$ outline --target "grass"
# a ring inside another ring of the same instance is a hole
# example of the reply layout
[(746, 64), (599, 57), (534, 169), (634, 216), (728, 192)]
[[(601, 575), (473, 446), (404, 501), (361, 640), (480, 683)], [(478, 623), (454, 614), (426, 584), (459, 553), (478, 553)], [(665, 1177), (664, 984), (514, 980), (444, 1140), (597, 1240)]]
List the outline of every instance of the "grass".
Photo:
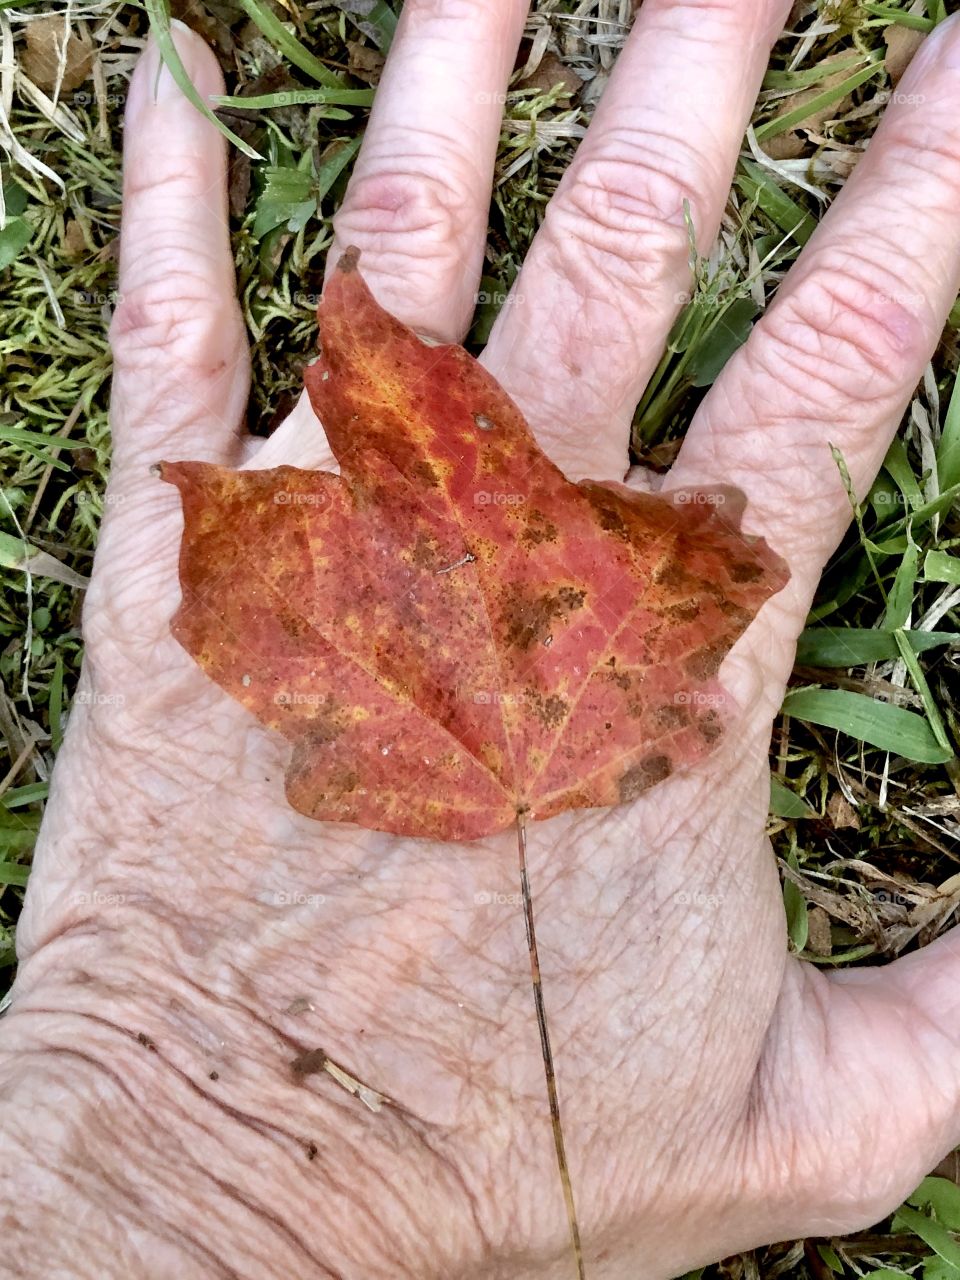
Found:
[[(770, 830), (782, 867), (792, 949), (818, 966), (893, 956), (946, 930), (960, 898), (960, 775), (956, 761), (960, 583), (960, 421), (958, 304), (879, 478), (821, 584), (774, 741)], [(1, 232), (0, 578), (0, 968), (12, 974), (15, 928), (37, 828), (82, 655), (78, 610), (96, 539), (110, 457), (107, 410), (110, 364), (105, 334), (116, 286), (120, 119), (126, 78), (149, 23), (162, 33), (168, 20), (164, 1), (74, 0), (71, 20), (92, 51), (88, 77), (53, 102), (21, 88), (14, 94), (12, 158), (2, 169), (6, 222)], [(314, 309), (331, 220), (363, 132), (376, 66), (391, 40), (397, 14), (382, 0), (355, 21), (333, 3), (275, 9), (262, 0), (210, 1), (173, 9), (217, 42), (229, 86), (218, 115), (236, 139), (231, 162), (231, 210), (239, 286), (254, 355), (249, 429), (266, 435), (292, 405), (315, 340)], [(700, 397), (757, 318), (864, 148), (891, 87), (888, 46), (927, 31), (947, 14), (945, 3), (835, 3), (800, 3), (794, 33), (778, 42), (738, 169), (717, 250), (697, 267), (697, 297), (681, 318), (635, 417), (634, 452), (653, 466), (667, 465)], [(541, 0), (533, 7), (550, 31), (549, 51), (584, 82), (579, 91), (514, 85), (506, 105), (484, 278), (471, 342), (482, 343), (592, 109), (593, 91), (625, 34), (618, 0), (601, 0), (584, 16), (574, 0)], [(705, 1269), (703, 1278), (921, 1275), (926, 1280), (960, 1278), (960, 1205), (955, 1161), (948, 1178), (928, 1179), (896, 1217), (852, 1238), (779, 1244)], [(41, 12), (25, 0), (16, 11), (0, 0), (25, 68), (28, 23)]]

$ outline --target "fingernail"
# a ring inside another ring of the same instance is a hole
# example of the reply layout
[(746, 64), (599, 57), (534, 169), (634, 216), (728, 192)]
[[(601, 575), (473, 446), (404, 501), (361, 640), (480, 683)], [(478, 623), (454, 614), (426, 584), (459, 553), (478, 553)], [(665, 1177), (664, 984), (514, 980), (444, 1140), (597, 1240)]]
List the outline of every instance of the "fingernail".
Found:
[[(151, 33), (131, 81), (127, 102), (127, 120), (151, 106), (184, 100), (184, 95), (162, 59), (155, 36)], [(171, 19), (170, 34), (187, 76), (195, 84), (207, 51), (202, 39), (180, 20)]]
[[(191, 82), (195, 82), (206, 51), (204, 43), (183, 21), (173, 18), (170, 23), (171, 35), (185, 71)], [(174, 79), (168, 67), (164, 64), (160, 72), (156, 88), (156, 101), (162, 103), (183, 97), (182, 91)]]

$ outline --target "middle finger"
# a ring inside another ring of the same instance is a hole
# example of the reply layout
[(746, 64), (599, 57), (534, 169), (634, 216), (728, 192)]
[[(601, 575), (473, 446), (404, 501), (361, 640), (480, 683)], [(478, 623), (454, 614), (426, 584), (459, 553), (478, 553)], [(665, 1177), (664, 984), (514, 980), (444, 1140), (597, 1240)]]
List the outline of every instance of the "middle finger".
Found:
[(717, 234), (740, 144), (763, 76), (771, 46), (789, 12), (790, 0), (646, 0), (583, 142), (559, 186), (484, 354), (484, 363), (520, 403), (543, 446), (571, 478), (622, 479), (627, 469), (630, 424), (636, 403), (657, 362), (690, 281), (688, 236), (683, 203), (688, 200), (700, 252), (707, 252)]

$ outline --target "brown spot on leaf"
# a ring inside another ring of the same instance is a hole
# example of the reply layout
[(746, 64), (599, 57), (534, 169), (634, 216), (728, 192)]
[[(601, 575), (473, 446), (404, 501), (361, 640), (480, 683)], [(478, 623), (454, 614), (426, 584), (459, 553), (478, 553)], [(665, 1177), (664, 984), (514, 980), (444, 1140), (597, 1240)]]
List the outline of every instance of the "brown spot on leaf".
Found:
[(661, 563), (653, 572), (652, 579), (656, 585), (670, 589), (681, 590), (690, 583), (690, 578), (681, 565), (674, 559), (670, 558)]
[(705, 681), (715, 675), (727, 651), (726, 647), (719, 645), (707, 645), (691, 654), (685, 664), (685, 670), (694, 681)]
[(416, 567), (425, 569), (432, 570), (438, 561), (438, 546), (436, 540), (421, 531), (418, 535), (411, 553), (411, 561)]
[(672, 772), (672, 764), (666, 755), (653, 755), (647, 757), (636, 765), (631, 767), (619, 780), (618, 789), (621, 802), (626, 803), (636, 798), (650, 787), (669, 777)]
[(654, 718), (658, 726), (667, 730), (675, 729), (688, 722), (690, 718), (689, 712), (684, 704), (665, 704), (657, 708)]
[(596, 508), (599, 523), (602, 529), (629, 542), (629, 530), (627, 525), (620, 514), (614, 507), (603, 505)]
[(734, 602), (721, 596), (717, 602), (719, 610), (724, 617), (728, 618), (738, 631), (745, 629), (752, 619), (753, 615), (749, 610), (743, 608)]
[(531, 690), (526, 693), (527, 702), (532, 708), (534, 713), (543, 725), (549, 729), (555, 728), (561, 724), (567, 715), (569, 708), (567, 701), (560, 696), (555, 694), (544, 698), (539, 692)]
[(415, 478), (421, 481), (429, 487), (434, 488), (439, 487), (439, 479), (433, 466), (425, 459), (420, 459), (413, 466), (412, 471)]
[(663, 614), (670, 622), (683, 623), (693, 621), (699, 616), (700, 610), (699, 603), (693, 599), (689, 599), (668, 606), (663, 610)]
[(630, 689), (632, 681), (629, 673), (624, 670), (616, 670), (612, 666), (600, 673), (605, 679), (614, 684), (623, 691)]
[(526, 526), (522, 535), (522, 542), (529, 547), (545, 543), (552, 543), (556, 541), (559, 533), (557, 526), (552, 522), (539, 510), (533, 509), (528, 513)]
[(517, 591), (507, 597), (504, 610), (507, 644), (525, 650), (549, 636), (552, 623), (581, 608), (585, 600), (585, 592), (566, 585), (554, 592), (538, 597), (531, 597)]
[(734, 562), (730, 567), (729, 571), (732, 581), (740, 584), (757, 582), (763, 575), (765, 569), (757, 562), (750, 561), (748, 562)]
[(714, 744), (722, 734), (722, 724), (716, 711), (710, 710), (698, 721), (699, 732), (707, 744)]

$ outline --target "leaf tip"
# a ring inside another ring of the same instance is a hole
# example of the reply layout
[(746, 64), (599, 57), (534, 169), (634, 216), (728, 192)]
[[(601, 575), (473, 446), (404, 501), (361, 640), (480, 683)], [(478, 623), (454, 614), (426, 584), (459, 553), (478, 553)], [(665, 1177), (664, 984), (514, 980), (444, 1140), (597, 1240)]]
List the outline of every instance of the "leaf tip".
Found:
[(357, 270), (360, 256), (360, 250), (355, 244), (347, 247), (341, 255), (337, 263), (337, 272), (343, 275), (351, 274)]

